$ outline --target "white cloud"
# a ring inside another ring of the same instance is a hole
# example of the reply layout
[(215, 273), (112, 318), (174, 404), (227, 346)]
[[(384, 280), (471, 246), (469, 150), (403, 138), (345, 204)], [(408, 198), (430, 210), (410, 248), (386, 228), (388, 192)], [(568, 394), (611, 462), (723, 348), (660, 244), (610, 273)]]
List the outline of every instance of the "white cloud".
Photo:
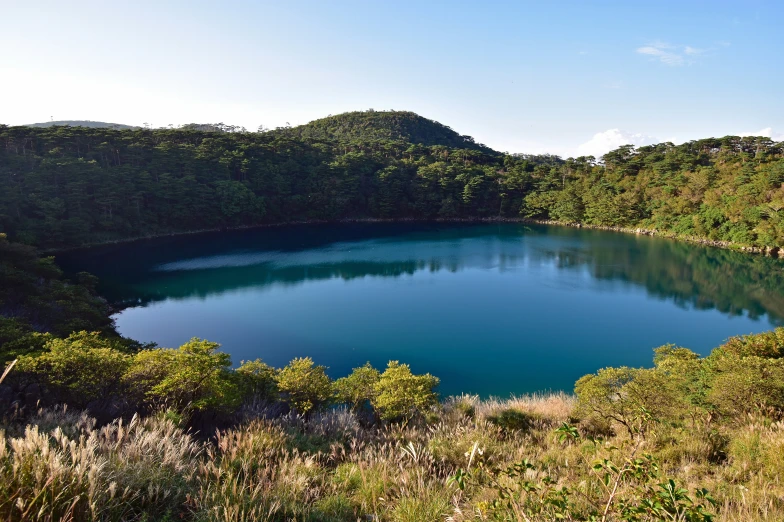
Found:
[(773, 141), (777, 142), (784, 141), (784, 133), (775, 132), (772, 127), (768, 127), (752, 132), (740, 132), (735, 135), (743, 137), (750, 136), (759, 136), (771, 138)]
[(648, 145), (658, 143), (662, 141), (654, 137), (638, 133), (630, 133), (616, 128), (597, 133), (588, 141), (578, 146), (576, 150), (576, 156), (593, 156), (598, 158), (610, 151), (618, 148), (623, 145), (631, 144), (637, 146)]
[(658, 41), (636, 49), (636, 53), (650, 56), (664, 64), (671, 66), (681, 66), (692, 63), (692, 59), (699, 55), (704, 54), (707, 50), (687, 45), (685, 46), (678, 46), (663, 42)]
[(684, 60), (683, 56), (652, 46), (645, 46), (637, 49), (637, 53), (653, 56), (663, 63), (672, 66), (680, 66), (684, 64)]

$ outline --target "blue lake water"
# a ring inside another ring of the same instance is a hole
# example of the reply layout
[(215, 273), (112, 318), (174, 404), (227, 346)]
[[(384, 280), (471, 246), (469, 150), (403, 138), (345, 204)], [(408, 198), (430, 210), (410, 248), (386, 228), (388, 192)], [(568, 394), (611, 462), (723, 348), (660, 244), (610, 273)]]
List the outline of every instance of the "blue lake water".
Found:
[(173, 348), (196, 336), (219, 342), (235, 362), (258, 358), (280, 367), (296, 356), (310, 356), (335, 378), (368, 361), (382, 369), (391, 358), (410, 364), (415, 372), (430, 372), (442, 379), (441, 394), (473, 393), (499, 396), (549, 390), (571, 390), (576, 378), (606, 366), (650, 366), (654, 347), (671, 342), (704, 354), (730, 336), (768, 330), (782, 323), (784, 316), (784, 265), (781, 261), (655, 238), (571, 228), (507, 224), (397, 224), (304, 225), (184, 236), (64, 253), (56, 258), (67, 271), (87, 270), (101, 277), (101, 293), (122, 309), (115, 317), (118, 330), (125, 336)]

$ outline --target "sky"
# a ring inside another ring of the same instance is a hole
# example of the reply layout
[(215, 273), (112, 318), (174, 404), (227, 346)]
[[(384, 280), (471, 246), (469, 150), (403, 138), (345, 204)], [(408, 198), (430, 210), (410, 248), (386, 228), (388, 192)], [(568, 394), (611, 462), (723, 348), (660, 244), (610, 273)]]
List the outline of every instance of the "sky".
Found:
[(355, 110), (409, 110), (438, 121), (498, 150), (518, 153), (598, 156), (627, 142), (638, 145), (732, 135), (763, 135), (784, 141), (784, 30), (783, 0), (704, 1), (449, 1), (431, 0), (229, 1), (37, 1), (0, 0), (0, 123), (14, 125), (54, 120), (79, 119), (158, 127), (196, 122), (239, 125), (251, 129), (303, 124), (324, 116)]

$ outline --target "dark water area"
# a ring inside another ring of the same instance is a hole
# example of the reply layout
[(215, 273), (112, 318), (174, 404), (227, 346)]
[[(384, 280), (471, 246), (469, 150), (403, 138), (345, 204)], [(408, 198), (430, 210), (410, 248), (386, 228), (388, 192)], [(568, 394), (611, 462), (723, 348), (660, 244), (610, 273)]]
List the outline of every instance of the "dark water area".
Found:
[(115, 317), (119, 333), (135, 339), (175, 348), (193, 336), (220, 342), (235, 363), (258, 358), (280, 367), (296, 356), (310, 356), (335, 378), (368, 361), (382, 369), (390, 359), (409, 363), (415, 372), (430, 372), (442, 378), (441, 394), (471, 393), (500, 396), (550, 390), (571, 391), (576, 378), (606, 366), (650, 366), (654, 347), (673, 342), (705, 355), (729, 336), (769, 330), (784, 320), (784, 262), (657, 238), (571, 228), (512, 224), (369, 224), (305, 225), (173, 237), (64, 253), (56, 259), (67, 272), (86, 270), (101, 278), (100, 292), (121, 310)]

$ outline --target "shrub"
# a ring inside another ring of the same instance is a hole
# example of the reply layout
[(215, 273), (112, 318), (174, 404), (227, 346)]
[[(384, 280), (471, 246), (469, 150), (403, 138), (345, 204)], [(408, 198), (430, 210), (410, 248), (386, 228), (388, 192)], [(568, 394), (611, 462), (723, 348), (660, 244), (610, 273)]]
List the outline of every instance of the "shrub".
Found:
[(6, 362), (15, 359), (20, 356), (38, 354), (43, 352), (45, 343), (53, 337), (49, 334), (42, 334), (34, 331), (30, 325), (16, 319), (0, 317), (0, 363)]
[(397, 361), (390, 361), (374, 387), (376, 395), (371, 402), (383, 420), (399, 420), (408, 421), (417, 414), (437, 403), (438, 396), (433, 389), (439, 384), (439, 379), (430, 374), (418, 375), (412, 374), (409, 365), (401, 364)]
[(349, 376), (337, 379), (334, 384), (335, 394), (336, 400), (341, 403), (345, 403), (349, 405), (353, 411), (357, 411), (376, 397), (375, 385), (380, 379), (380, 372), (371, 366), (369, 362), (363, 366), (358, 368), (354, 368), (352, 372)]
[(71, 334), (67, 339), (50, 338), (44, 345), (44, 352), (38, 356), (20, 356), (16, 371), (30, 374), (48, 386), (55, 388), (61, 401), (82, 407), (91, 401), (117, 394), (120, 390), (121, 379), (130, 364), (130, 356), (116, 349), (116, 345), (96, 332), (90, 333), (84, 331)]
[(275, 400), (278, 396), (278, 388), (276, 380), (277, 370), (258, 359), (251, 361), (242, 361), (241, 366), (236, 371), (244, 396), (256, 398), (267, 401)]
[(239, 405), (240, 396), (235, 377), (230, 373), (230, 355), (216, 351), (220, 344), (194, 338), (177, 349), (153, 349), (143, 350), (136, 354), (124, 379), (127, 386), (136, 393), (144, 404), (153, 408), (169, 408), (183, 412), (212, 408), (229, 410)]
[(279, 371), (276, 377), (278, 387), (289, 403), (297, 412), (307, 415), (312, 411), (326, 405), (332, 396), (332, 384), (326, 373), (326, 366), (314, 366), (313, 359), (308, 358), (295, 358), (286, 367)]
[(631, 433), (641, 428), (646, 418), (652, 416), (662, 420), (675, 418), (682, 413), (683, 396), (679, 395), (673, 383), (664, 373), (655, 370), (622, 367), (618, 368), (604, 368), (593, 374), (582, 377), (575, 383), (575, 392), (578, 398), (577, 414), (592, 422), (601, 422), (609, 419), (620, 423)]
[(766, 358), (784, 358), (784, 327), (779, 327), (772, 331), (756, 334), (743, 336), (739, 336), (728, 339), (726, 343), (712, 352), (712, 356), (721, 356), (725, 354), (733, 354), (740, 357), (755, 356)]
[(758, 411), (767, 412), (771, 411), (780, 413), (784, 408), (784, 359), (767, 359), (755, 356), (741, 358), (734, 356), (726, 356), (715, 362), (712, 368), (715, 373), (711, 381), (711, 387), (707, 397), (708, 401), (719, 413), (736, 418), (742, 414)]

